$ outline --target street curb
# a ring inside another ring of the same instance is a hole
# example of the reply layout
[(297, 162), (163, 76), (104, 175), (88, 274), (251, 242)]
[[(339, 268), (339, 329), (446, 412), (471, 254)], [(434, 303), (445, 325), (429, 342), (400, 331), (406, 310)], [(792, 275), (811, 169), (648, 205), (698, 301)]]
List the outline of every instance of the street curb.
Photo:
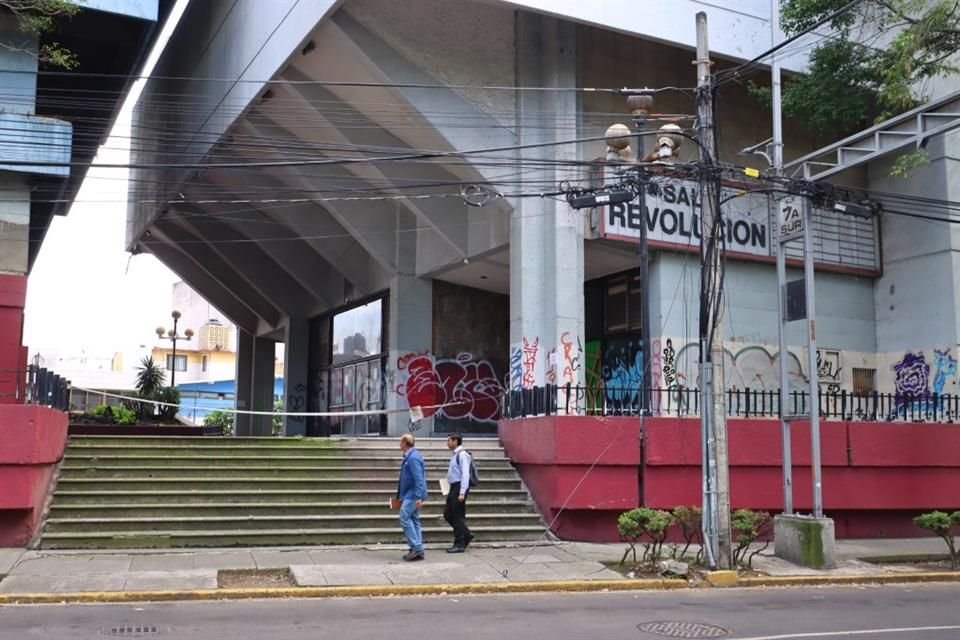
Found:
[(499, 583), (306, 587), (134, 591), (122, 592), (42, 593), (0, 594), (0, 605), (24, 604), (103, 603), (120, 603), (158, 601), (193, 601), (294, 598), (374, 597), (483, 594), (638, 591), (654, 591), (719, 588), (818, 586), (835, 586), (871, 584), (960, 583), (960, 572), (881, 575), (748, 577), (740, 578), (726, 587), (714, 587), (702, 584), (694, 585), (682, 580), (643, 579), (633, 580), (601, 580)]

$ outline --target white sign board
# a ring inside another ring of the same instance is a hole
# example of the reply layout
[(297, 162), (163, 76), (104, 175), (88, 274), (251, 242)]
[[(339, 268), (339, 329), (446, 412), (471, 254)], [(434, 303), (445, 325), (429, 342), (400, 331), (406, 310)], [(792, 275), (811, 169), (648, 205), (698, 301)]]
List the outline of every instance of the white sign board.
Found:
[(804, 221), (800, 206), (799, 200), (796, 196), (791, 196), (779, 201), (778, 206), (778, 210), (777, 229), (779, 240), (783, 242), (803, 235), (804, 229)]
[[(645, 195), (645, 215), (641, 213), (640, 200), (601, 207), (600, 233), (605, 237), (639, 242), (641, 221), (645, 218), (648, 241), (655, 246), (659, 244), (681, 245), (687, 247), (699, 247), (701, 234), (700, 223), (701, 201), (696, 182), (679, 180), (659, 183), (660, 192), (657, 196)], [(722, 229), (727, 251), (760, 256), (772, 256), (768, 224), (768, 204), (766, 196), (746, 196), (726, 201), (722, 208), (725, 214)], [(720, 198), (725, 199), (739, 192), (723, 188)]]

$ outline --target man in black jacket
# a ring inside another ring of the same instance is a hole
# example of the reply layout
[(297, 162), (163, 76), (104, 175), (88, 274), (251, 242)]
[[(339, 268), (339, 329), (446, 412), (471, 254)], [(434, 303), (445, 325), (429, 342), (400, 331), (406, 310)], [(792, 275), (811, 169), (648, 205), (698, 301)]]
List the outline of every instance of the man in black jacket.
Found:
[(458, 434), (451, 434), (447, 440), (447, 446), (452, 451), (447, 478), (450, 488), (445, 502), (444, 518), (452, 526), (454, 533), (454, 545), (447, 550), (448, 553), (463, 553), (474, 537), (466, 523), (466, 503), (470, 488), (472, 457), (462, 446), (462, 436)]

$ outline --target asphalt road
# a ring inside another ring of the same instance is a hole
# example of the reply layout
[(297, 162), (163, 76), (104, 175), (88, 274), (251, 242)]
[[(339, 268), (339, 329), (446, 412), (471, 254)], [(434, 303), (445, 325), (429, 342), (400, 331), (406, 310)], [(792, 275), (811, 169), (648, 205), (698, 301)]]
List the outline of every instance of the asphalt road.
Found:
[(917, 585), (910, 586), (774, 589), (705, 590), (674, 592), (570, 594), (523, 594), (496, 596), (273, 600), (151, 604), (0, 606), (0, 639), (5, 640), (100, 640), (111, 637), (165, 640), (315, 640), (328, 638), (339, 640), (401, 639), (432, 640), (505, 640), (520, 639), (653, 640), (666, 637), (699, 637), (688, 635), (658, 635), (639, 630), (638, 625), (653, 622), (709, 623), (729, 631), (725, 635), (699, 636), (759, 640), (803, 640), (807, 638), (877, 640), (960, 640), (960, 585)]

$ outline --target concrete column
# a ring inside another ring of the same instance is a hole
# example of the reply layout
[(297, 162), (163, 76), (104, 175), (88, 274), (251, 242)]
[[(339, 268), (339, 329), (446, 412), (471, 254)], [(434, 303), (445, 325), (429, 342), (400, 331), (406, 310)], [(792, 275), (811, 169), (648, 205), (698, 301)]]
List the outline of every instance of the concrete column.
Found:
[[(527, 388), (548, 383), (581, 385), (583, 377), (584, 304), (583, 299), (583, 214), (554, 199), (524, 199), (516, 202), (516, 211), (511, 221), (511, 311), (510, 334), (511, 347), (509, 381), (511, 389)], [(517, 84), (523, 86), (578, 87), (576, 52), (576, 25), (546, 16), (517, 12)], [(579, 112), (579, 98), (575, 92), (519, 92), (518, 119), (521, 145), (575, 139), (580, 128), (574, 119)], [(521, 152), (521, 159), (577, 160), (580, 154), (577, 144), (533, 149)], [(562, 167), (547, 167), (528, 178), (552, 185), (576, 177), (572, 170)]]
[[(408, 409), (410, 405), (433, 404), (429, 388), (418, 385), (418, 392), (408, 397), (406, 386), (408, 371), (406, 364), (411, 354), (425, 354), (432, 357), (432, 302), (433, 290), (432, 281), (405, 274), (396, 274), (391, 280), (390, 290), (388, 339), (389, 353), (386, 395), (387, 409)], [(387, 433), (392, 436), (402, 434), (410, 428), (410, 414), (406, 411), (388, 413)], [(433, 420), (427, 411), (424, 419), (415, 426), (417, 435), (432, 433)]]
[[(307, 412), (307, 401), (309, 361), (309, 321), (304, 318), (290, 318), (285, 331), (284, 386), (284, 406), (288, 412)], [(285, 416), (283, 426), (283, 436), (306, 436), (307, 417)]]
[[(253, 337), (252, 385), (251, 389), (252, 407), (253, 411), (272, 411), (274, 403), (275, 371), (275, 341), (260, 337)], [(251, 422), (251, 436), (270, 436), (272, 432), (272, 417), (268, 415), (253, 415)]]
[[(236, 382), (235, 393), (235, 409), (240, 410), (250, 410), (253, 404), (251, 395), (253, 370), (253, 336), (237, 327), (237, 353), (235, 378)], [(251, 416), (246, 414), (236, 414), (234, 421), (234, 432), (236, 436), (250, 436), (252, 432), (252, 423)]]
[(28, 270), (28, 258), (30, 215), (30, 189), (27, 183), (28, 176), (4, 172), (0, 172), (0, 222), (0, 273), (15, 274), (25, 274)]

